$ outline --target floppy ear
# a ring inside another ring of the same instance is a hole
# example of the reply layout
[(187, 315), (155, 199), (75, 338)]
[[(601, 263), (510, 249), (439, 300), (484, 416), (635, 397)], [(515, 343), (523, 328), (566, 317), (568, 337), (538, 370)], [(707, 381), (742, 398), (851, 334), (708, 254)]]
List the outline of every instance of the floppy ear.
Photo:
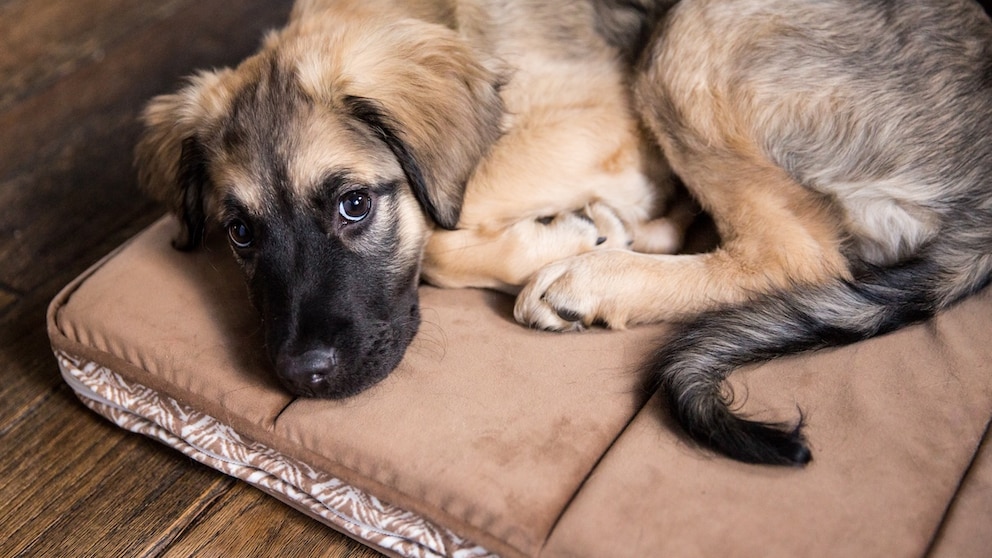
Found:
[(320, 47), (308, 49), (300, 59), (299, 76), (303, 86), (322, 99), (343, 110), (372, 129), (392, 150), (402, 167), (415, 194), (426, 212), (439, 227), (451, 229), (457, 226), (466, 183), (476, 166), (500, 134), (503, 109), (499, 94), (501, 77), (495, 67), (453, 30), (440, 25), (409, 19), (387, 22), (342, 22), (340, 29), (324, 38)]
[(196, 137), (191, 136), (183, 140), (177, 172), (177, 182), (181, 197), (180, 203), (176, 211), (181, 223), (180, 235), (173, 241), (173, 246), (180, 250), (187, 251), (198, 247), (202, 244), (206, 222), (206, 213), (204, 207), (204, 197), (209, 178), (207, 174), (207, 162), (202, 146)]
[(401, 137), (398, 131), (400, 125), (392, 120), (378, 102), (366, 98), (349, 96), (344, 101), (350, 113), (367, 125), (381, 139), (386, 143), (400, 164), (416, 198), (425, 211), (438, 226), (450, 230), (456, 228), (464, 195), (464, 186), (459, 186), (458, 179), (445, 182), (435, 176), (425, 178), (424, 173), (412, 149)]
[(138, 171), (139, 186), (153, 198), (164, 203), (180, 219), (181, 231), (172, 244), (179, 250), (191, 250), (201, 245), (205, 224), (205, 196), (209, 187), (206, 153), (199, 139), (217, 115), (226, 110), (227, 94), (221, 83), (224, 73), (205, 72), (192, 77), (188, 86), (176, 93), (156, 97), (148, 105), (141, 116), (145, 129), (135, 149), (135, 161)]

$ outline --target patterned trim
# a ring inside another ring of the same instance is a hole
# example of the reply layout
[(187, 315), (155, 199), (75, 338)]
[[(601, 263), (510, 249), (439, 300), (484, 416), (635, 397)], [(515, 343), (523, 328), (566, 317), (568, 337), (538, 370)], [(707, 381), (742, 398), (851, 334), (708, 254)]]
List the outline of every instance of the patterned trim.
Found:
[(367, 493), (263, 445), (243, 438), (230, 426), (146, 387), (126, 380), (108, 368), (55, 350), (63, 378), (86, 406), (123, 428), (155, 439), (206, 465), (256, 486), (269, 493), (276, 494), (323, 522), (373, 546), (410, 558), (449, 556), (455, 558), (495, 557), (496, 555), (417, 515), (386, 503)]

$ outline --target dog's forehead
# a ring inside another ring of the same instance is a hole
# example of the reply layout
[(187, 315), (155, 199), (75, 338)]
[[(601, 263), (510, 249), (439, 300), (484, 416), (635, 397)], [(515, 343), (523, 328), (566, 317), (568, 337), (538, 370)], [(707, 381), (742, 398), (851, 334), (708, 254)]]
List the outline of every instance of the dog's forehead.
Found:
[(394, 182), (403, 176), (403, 171), (394, 154), (382, 140), (375, 137), (369, 130), (343, 114), (317, 106), (312, 115), (300, 126), (294, 151), (288, 155), (288, 178), (293, 184), (297, 194), (305, 196), (322, 186), (328, 176), (346, 176), (360, 183), (372, 184)]
[(279, 71), (273, 67), (243, 88), (233, 99), (228, 116), (218, 131), (214, 170), (214, 180), (228, 196), (233, 196), (249, 209), (261, 212), (275, 195), (308, 199), (324, 186), (329, 176), (345, 177), (356, 182), (372, 184), (394, 182), (402, 177), (402, 169), (387, 145), (370, 130), (339, 108), (325, 106), (307, 96), (295, 84), (295, 74)]

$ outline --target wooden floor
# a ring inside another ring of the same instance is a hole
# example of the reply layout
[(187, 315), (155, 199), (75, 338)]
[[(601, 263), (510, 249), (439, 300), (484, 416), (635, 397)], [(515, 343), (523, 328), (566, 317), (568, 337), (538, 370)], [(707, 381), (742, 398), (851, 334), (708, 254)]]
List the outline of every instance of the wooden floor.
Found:
[(147, 98), (174, 88), (179, 78), (197, 68), (232, 64), (255, 49), (263, 31), (284, 22), (291, 2), (285, 0), (0, 0), (0, 556), (328, 556), (369, 557), (378, 555), (246, 485), (200, 465), (159, 444), (117, 428), (80, 405), (61, 380), (46, 338), (45, 307), (58, 289), (108, 251), (154, 220), (163, 211), (136, 192), (131, 152), (139, 129), (135, 118)]

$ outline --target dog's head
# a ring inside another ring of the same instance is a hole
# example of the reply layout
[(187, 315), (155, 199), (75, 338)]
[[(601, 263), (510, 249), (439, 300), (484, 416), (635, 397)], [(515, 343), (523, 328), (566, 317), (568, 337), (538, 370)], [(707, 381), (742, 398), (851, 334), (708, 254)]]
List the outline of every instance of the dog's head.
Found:
[(207, 228), (222, 228), (245, 275), (251, 299), (261, 314), (267, 349), (280, 380), (293, 394), (343, 398), (382, 380), (397, 365), (420, 324), (417, 291), (422, 249), (431, 227), (456, 227), (466, 180), (498, 134), (502, 110), (498, 95), (498, 77), (481, 63), (472, 48), (447, 27), (407, 19), (392, 23), (300, 24), (268, 37), (262, 50), (236, 68), (198, 74), (178, 93), (154, 98), (144, 113), (146, 129), (135, 154), (143, 188), (169, 206), (183, 225), (174, 245), (183, 251), (198, 247)]

